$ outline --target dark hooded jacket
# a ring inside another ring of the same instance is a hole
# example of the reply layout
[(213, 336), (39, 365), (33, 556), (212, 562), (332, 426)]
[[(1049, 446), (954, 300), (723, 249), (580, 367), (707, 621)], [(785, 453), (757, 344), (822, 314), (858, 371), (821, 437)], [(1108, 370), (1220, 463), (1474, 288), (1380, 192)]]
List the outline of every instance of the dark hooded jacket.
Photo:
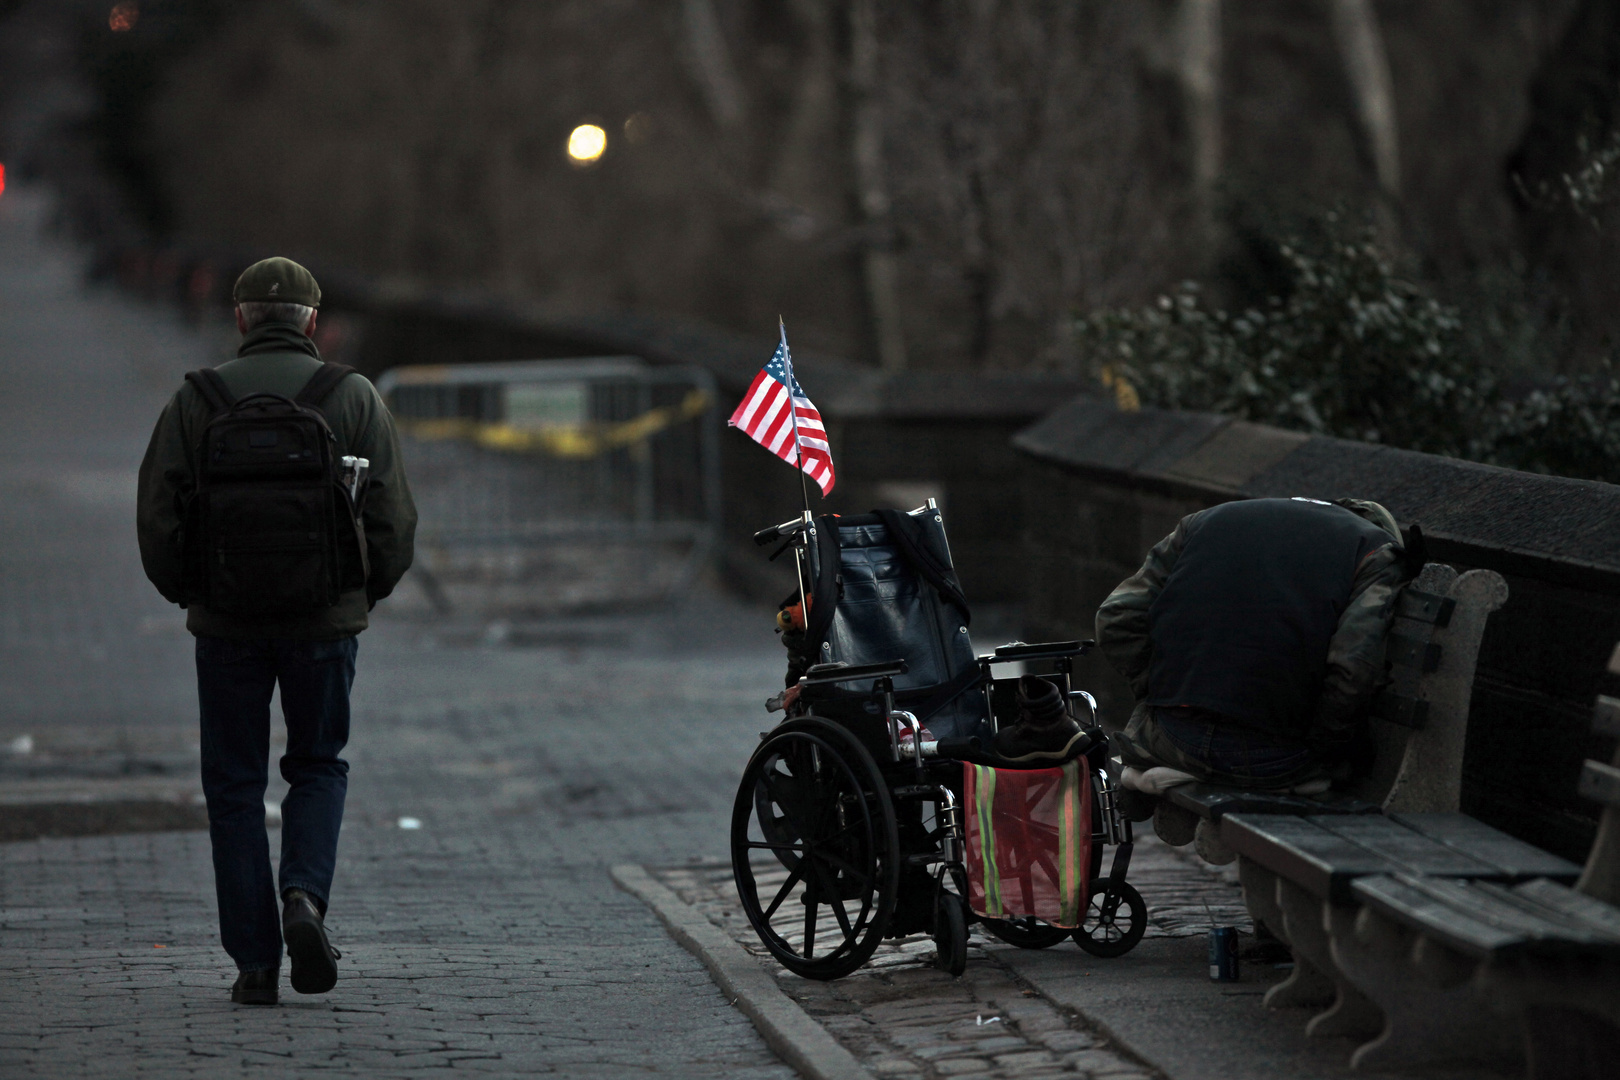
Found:
[(1351, 501), (1333, 505), (1312, 500), (1265, 499), (1231, 502), (1188, 516), (1150, 552), (1141, 569), (1117, 588), (1097, 611), (1098, 645), (1145, 705), (1204, 709), (1285, 742), (1325, 749), (1341, 746), (1353, 738), (1383, 675), (1384, 644), (1397, 592), (1408, 576), (1399, 530), (1390, 514), (1376, 503)]
[[(227, 638), (334, 639), (354, 635), (367, 628), (369, 608), (390, 593), (411, 563), (417, 515), (404, 473), (393, 419), (371, 383), (357, 372), (343, 379), (320, 406), (336, 438), (336, 453), (370, 459), (369, 485), (362, 515), (370, 570), (365, 588), (343, 593), (334, 607), (298, 615), (255, 618), (218, 614), (193, 604), (187, 612), (187, 628), (196, 635)], [(184, 590), (181, 540), (183, 507), (195, 488), (194, 460), (199, 439), (212, 413), (200, 392), (187, 381), (174, 395), (158, 420), (138, 475), (137, 526), (143, 568), (164, 598), (183, 606)], [(237, 357), (216, 368), (235, 397), (261, 391), (294, 397), (322, 363), (311, 339), (291, 324), (270, 322), (255, 327), (244, 336)]]

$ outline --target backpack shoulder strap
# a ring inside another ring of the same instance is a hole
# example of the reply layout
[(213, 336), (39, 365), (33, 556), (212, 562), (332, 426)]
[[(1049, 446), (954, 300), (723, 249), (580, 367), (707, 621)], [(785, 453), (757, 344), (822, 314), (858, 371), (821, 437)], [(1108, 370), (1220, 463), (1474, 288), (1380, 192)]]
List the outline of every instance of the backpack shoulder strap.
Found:
[(196, 387), (215, 414), (227, 412), (236, 401), (235, 395), (231, 392), (223, 379), (215, 369), (205, 368), (185, 373), (185, 380)]
[(828, 515), (816, 519), (817, 575), (811, 586), (810, 609), (806, 614), (805, 643), (811, 650), (819, 650), (830, 628), (840, 596), (841, 588), (841, 565), (838, 518)]
[(894, 544), (925, 580), (936, 589), (943, 598), (958, 609), (966, 625), (971, 617), (965, 596), (952, 571), (929, 548), (921, 533), (921, 526), (904, 512), (893, 509), (879, 509), (874, 512), (883, 522)]
[(354, 372), (354, 367), (324, 361), (294, 399), (297, 404), (318, 407), (322, 402), (346, 376)]

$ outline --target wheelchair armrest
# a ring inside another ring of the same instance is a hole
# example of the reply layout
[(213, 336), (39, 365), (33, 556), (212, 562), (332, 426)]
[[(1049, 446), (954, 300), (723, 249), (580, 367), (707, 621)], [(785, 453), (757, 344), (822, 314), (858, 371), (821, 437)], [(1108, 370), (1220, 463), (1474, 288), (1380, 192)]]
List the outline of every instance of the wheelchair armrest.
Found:
[(857, 679), (891, 677), (908, 673), (908, 663), (903, 659), (886, 662), (861, 665), (850, 665), (839, 662), (812, 665), (798, 682), (805, 687), (851, 681)]
[(992, 653), (979, 657), (981, 663), (997, 663), (1060, 658), (1083, 655), (1091, 650), (1096, 643), (1091, 640), (1028, 644), (1016, 641), (999, 647)]

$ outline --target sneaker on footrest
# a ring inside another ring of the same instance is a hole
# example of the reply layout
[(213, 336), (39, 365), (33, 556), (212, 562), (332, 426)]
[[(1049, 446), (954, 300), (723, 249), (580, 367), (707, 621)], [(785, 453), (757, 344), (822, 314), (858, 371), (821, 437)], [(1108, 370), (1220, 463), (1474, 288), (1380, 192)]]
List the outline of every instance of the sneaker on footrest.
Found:
[(1193, 774), (1165, 766), (1154, 766), (1142, 771), (1130, 766), (1126, 766), (1122, 771), (1120, 782), (1122, 788), (1156, 796), (1163, 795), (1171, 788), (1195, 782), (1197, 778)]
[(1003, 759), (1019, 762), (1049, 761), (1060, 762), (1071, 756), (1086, 738), (1085, 732), (1069, 714), (1058, 688), (1051, 682), (1038, 676), (1027, 675), (1020, 677), (1017, 695), (1019, 720), (996, 734), (994, 752)]

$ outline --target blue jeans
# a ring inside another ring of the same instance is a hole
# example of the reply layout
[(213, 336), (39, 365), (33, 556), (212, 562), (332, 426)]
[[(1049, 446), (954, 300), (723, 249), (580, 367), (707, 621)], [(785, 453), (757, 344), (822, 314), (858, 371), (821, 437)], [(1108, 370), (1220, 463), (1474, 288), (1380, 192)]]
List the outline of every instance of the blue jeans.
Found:
[[(354, 678), (357, 638), (329, 641), (249, 640), (197, 637), (196, 651), (200, 712), (202, 785), (207, 803), (223, 947), (243, 972), (279, 967), (282, 947), (278, 896), (295, 887), (309, 893), (324, 911), (330, 891), (347, 786), (348, 764), (339, 757), (349, 735), (349, 692)], [(280, 894), (272, 877), (265, 817), (272, 692), (279, 682), (288, 743), (279, 768), (290, 789), (282, 804)]]
[(1311, 752), (1303, 746), (1282, 744), (1276, 737), (1241, 727), (1217, 715), (1196, 709), (1154, 708), (1151, 712), (1161, 734), (1185, 755), (1202, 764), (1212, 773), (1241, 782), (1276, 780), (1296, 773), (1312, 763)]

